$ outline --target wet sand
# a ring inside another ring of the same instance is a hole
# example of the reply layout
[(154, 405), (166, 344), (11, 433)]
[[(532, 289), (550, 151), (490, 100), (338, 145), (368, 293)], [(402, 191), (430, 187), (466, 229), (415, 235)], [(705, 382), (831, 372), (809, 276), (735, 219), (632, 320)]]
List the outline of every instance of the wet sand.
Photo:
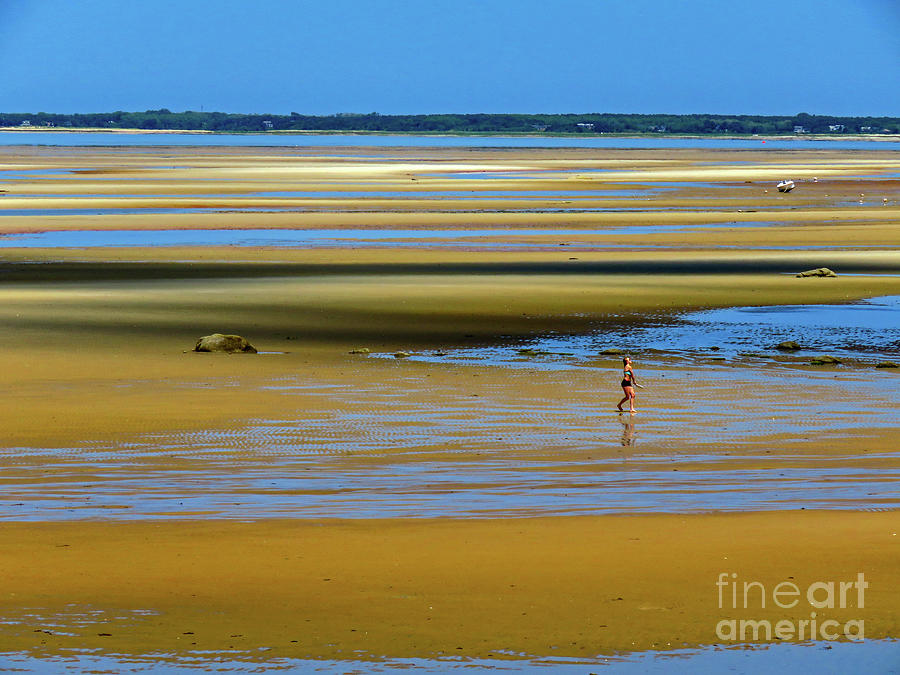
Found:
[[(362, 346), (376, 353), (523, 344), (537, 335), (596, 332), (699, 309), (748, 305), (839, 303), (900, 293), (897, 229), (900, 163), (891, 153), (365, 149), (280, 149), (101, 149), (2, 148), (0, 152), (0, 209), (37, 209), (42, 213), (0, 216), (2, 234), (66, 230), (308, 228), (534, 229), (534, 249), (449, 248), (441, 238), (391, 247), (283, 248), (245, 246), (0, 249), (0, 319), (5, 330), (0, 372), (3, 482), (2, 643), (8, 649), (50, 654), (74, 645), (132, 653), (271, 647), (285, 656), (321, 658), (431, 656), (591, 655), (716, 643), (716, 574), (726, 570), (766, 582), (872, 577), (866, 635), (897, 637), (896, 510), (895, 494), (897, 375), (867, 361), (816, 371), (776, 362), (690, 365), (662, 354), (643, 357), (649, 383), (633, 423), (614, 415), (619, 365), (612, 356), (573, 371), (366, 357), (346, 353)], [(473, 191), (475, 198), (265, 199), (253, 191)], [(226, 356), (188, 353), (197, 337), (216, 331), (244, 334), (265, 354)], [(609, 207), (615, 212), (552, 212), (565, 199), (476, 198), (486, 190), (567, 190), (584, 208)], [(113, 214), (104, 208), (150, 209), (174, 204), (216, 209), (285, 207), (289, 213)], [(631, 225), (673, 226), (725, 222), (761, 224), (630, 234), (615, 231)], [(577, 196), (578, 191), (622, 188), (646, 192), (639, 198)], [(838, 270), (837, 279), (797, 279), (792, 273), (821, 265)], [(803, 181), (791, 195), (777, 195), (770, 183), (787, 175)], [(317, 470), (323, 487), (253, 482), (291, 480)], [(564, 241), (547, 227), (610, 231)], [(405, 475), (413, 486), (396, 519), (391, 505)], [(873, 388), (855, 416), (846, 398)], [(97, 215), (53, 215), (53, 209), (97, 208)], [(594, 512), (573, 497), (588, 494)], [(503, 178), (459, 177), (489, 172)], [(678, 182), (662, 193), (653, 184)]]
[(0, 525), (6, 544), (0, 556), (0, 587), (5, 606), (4, 647), (50, 654), (74, 645), (116, 653), (252, 650), (266, 648), (256, 659), (286, 656), (328, 659), (439, 656), (580, 656), (677, 648), (716, 641), (715, 626), (722, 618), (809, 620), (810, 606), (804, 600), (796, 609), (760, 608), (754, 595), (747, 609), (732, 610), (727, 593), (720, 610), (715, 582), (722, 572), (771, 587), (791, 579), (804, 590), (815, 581), (854, 581), (861, 570), (870, 584), (860, 609), (853, 590), (846, 609), (819, 609), (820, 620), (864, 619), (866, 638), (896, 635), (900, 602), (897, 513), (844, 513), (786, 512), (761, 514), (532, 519), (322, 522), (297, 520), (248, 523), (145, 522), (133, 524), (102, 522)]

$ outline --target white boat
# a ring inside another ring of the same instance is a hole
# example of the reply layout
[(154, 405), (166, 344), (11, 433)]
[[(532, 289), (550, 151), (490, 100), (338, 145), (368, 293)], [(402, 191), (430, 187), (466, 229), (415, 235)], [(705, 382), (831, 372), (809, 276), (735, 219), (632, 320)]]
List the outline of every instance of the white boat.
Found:
[(794, 189), (795, 185), (794, 181), (790, 180), (783, 180), (777, 184), (778, 191), (784, 193), (789, 192)]

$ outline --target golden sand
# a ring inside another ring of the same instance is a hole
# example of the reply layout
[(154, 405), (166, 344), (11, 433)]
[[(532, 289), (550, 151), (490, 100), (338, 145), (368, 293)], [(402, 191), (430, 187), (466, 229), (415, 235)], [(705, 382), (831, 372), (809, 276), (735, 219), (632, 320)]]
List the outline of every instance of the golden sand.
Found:
[[(736, 573), (739, 582), (757, 581), (771, 591), (780, 582), (794, 583), (805, 592), (813, 582), (854, 582), (861, 571), (869, 584), (859, 608), (855, 590), (847, 596), (846, 608), (818, 609), (819, 620), (863, 620), (866, 638), (894, 636), (900, 628), (899, 516), (892, 513), (794, 512), (724, 515), (673, 515), (456, 521), (452, 520), (199, 522), (8, 523), (0, 526), (5, 544), (0, 555), (0, 594), (7, 624), (1, 627), (4, 647), (47, 654), (71, 646), (120, 653), (180, 653), (185, 651), (272, 648), (265, 656), (324, 658), (532, 655), (564, 657), (679, 648), (719, 642), (715, 628), (722, 619), (808, 620), (813, 610), (804, 596), (794, 609), (778, 609), (769, 595), (765, 609), (755, 593), (731, 607), (730, 587), (720, 607), (716, 583), (721, 573)], [(56, 623), (75, 635), (39, 630)], [(96, 609), (101, 611), (78, 626), (76, 618)]]

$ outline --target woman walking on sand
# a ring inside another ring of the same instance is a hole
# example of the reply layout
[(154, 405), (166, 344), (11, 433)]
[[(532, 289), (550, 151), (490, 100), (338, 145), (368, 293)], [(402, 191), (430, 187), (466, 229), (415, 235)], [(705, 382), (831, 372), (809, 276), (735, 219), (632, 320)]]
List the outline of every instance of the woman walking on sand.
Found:
[(634, 405), (635, 399), (635, 390), (636, 382), (634, 372), (632, 366), (630, 357), (623, 358), (623, 378), (621, 384), (625, 395), (617, 405), (617, 409), (621, 412), (624, 412), (622, 404), (628, 401), (630, 406), (630, 413), (636, 413)]

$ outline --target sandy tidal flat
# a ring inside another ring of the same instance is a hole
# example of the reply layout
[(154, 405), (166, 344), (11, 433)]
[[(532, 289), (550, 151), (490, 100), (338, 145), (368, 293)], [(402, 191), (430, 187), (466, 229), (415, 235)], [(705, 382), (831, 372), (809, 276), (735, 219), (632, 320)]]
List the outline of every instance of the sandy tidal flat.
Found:
[[(0, 460), (4, 490), (0, 505), (0, 642), (7, 651), (48, 656), (76, 647), (128, 654), (271, 649), (273, 655), (315, 659), (586, 656), (732, 643), (716, 633), (718, 621), (733, 617), (718, 605), (716, 580), (722, 571), (763, 583), (869, 579), (868, 604), (837, 608), (835, 621), (865, 620), (866, 638), (897, 638), (896, 506), (898, 374), (873, 366), (900, 353), (890, 320), (823, 332), (811, 319), (763, 331), (750, 315), (713, 348), (677, 342), (686, 313), (738, 306), (830, 305), (900, 295), (897, 159), (894, 152), (835, 152), (390, 149), (102, 148), (0, 148), (0, 366)], [(214, 332), (242, 333), (261, 350), (256, 356), (191, 354), (196, 337)], [(625, 348), (634, 355), (639, 380), (638, 416), (618, 416), (620, 358), (605, 348)], [(240, 233), (250, 230), (313, 232), (328, 228), (346, 236), (264, 246)], [(234, 233), (217, 244), (152, 245), (152, 232)], [(808, 620), (808, 603), (781, 614), (770, 606), (735, 618)], [(834, 279), (797, 279), (795, 272), (823, 265), (838, 271)], [(826, 349), (839, 349), (843, 364), (810, 366)], [(67, 232), (96, 235), (75, 247), (52, 237)], [(785, 176), (799, 181), (793, 194), (779, 195), (772, 185)], [(771, 349), (782, 338), (804, 343), (795, 355)], [(673, 335), (670, 349), (650, 348), (648, 335)], [(402, 229), (390, 242), (367, 234)], [(550, 338), (557, 354), (534, 352)]]

